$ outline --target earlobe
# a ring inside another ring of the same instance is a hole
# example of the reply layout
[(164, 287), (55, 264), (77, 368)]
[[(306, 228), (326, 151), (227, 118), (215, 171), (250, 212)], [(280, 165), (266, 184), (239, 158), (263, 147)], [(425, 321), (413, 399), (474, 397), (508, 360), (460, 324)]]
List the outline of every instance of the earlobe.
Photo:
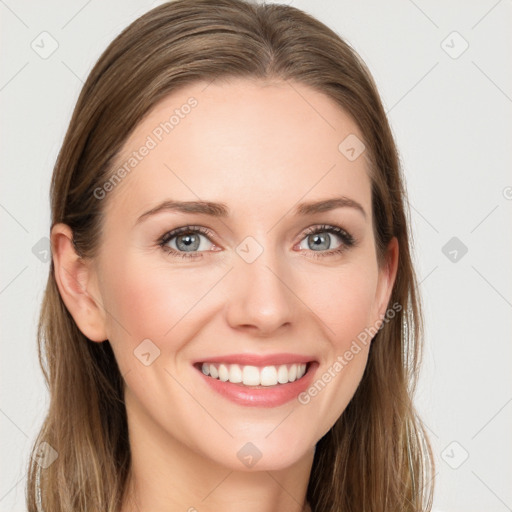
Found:
[(378, 308), (379, 318), (381, 318), (385, 315), (392, 293), (396, 277), (398, 267), (399, 255), (399, 246), (397, 237), (393, 237), (387, 246), (386, 260), (379, 272), (378, 297)]
[(106, 335), (104, 310), (99, 300), (99, 290), (90, 290), (91, 276), (92, 269), (90, 264), (78, 255), (73, 244), (73, 234), (71, 228), (65, 224), (59, 222), (51, 229), (51, 242), (55, 279), (61, 296), (68, 310), (72, 316), (81, 332), (92, 341), (101, 342), (107, 339)]

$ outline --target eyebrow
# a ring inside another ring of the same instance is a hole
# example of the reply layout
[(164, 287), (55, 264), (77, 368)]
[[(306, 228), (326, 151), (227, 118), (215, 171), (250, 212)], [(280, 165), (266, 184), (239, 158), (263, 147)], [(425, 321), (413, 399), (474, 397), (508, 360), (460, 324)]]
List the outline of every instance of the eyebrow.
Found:
[[(149, 217), (162, 212), (175, 212), (201, 214), (215, 217), (224, 218), (229, 217), (230, 213), (229, 209), (225, 203), (219, 203), (207, 201), (184, 201), (166, 200), (139, 216), (136, 222), (138, 224)], [(366, 220), (366, 212), (360, 203), (347, 197), (342, 196), (324, 200), (300, 203), (294, 210), (294, 215), (305, 216), (345, 207), (353, 208), (360, 212)]]

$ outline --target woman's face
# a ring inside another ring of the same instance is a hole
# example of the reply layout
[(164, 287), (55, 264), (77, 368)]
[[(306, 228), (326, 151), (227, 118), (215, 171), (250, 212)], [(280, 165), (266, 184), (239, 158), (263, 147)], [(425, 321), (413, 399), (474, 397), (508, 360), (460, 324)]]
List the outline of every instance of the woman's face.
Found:
[(397, 251), (394, 244), (390, 266), (378, 269), (373, 232), (370, 183), (365, 152), (359, 155), (361, 134), (353, 120), (325, 96), (302, 85), (282, 82), (271, 85), (243, 79), (219, 84), (196, 83), (166, 98), (138, 125), (117, 160), (117, 178), (96, 194), (106, 204), (101, 248), (92, 268), (91, 290), (103, 305), (98, 310), (126, 384), (125, 398), (131, 428), (232, 469), (280, 469), (304, 458), (344, 411), (360, 382), (367, 360), (369, 344), (360, 342), (366, 329), (376, 325), (385, 312), (396, 270)]

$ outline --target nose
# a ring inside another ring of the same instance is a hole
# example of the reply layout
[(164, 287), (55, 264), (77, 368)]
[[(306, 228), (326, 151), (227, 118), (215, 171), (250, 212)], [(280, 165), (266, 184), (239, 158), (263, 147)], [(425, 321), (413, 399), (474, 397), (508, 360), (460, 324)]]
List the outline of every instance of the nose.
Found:
[(291, 273), (284, 268), (284, 262), (279, 262), (270, 250), (266, 250), (253, 262), (249, 263), (237, 257), (234, 268), (230, 274), (227, 311), (227, 321), (232, 328), (249, 332), (262, 337), (276, 335), (279, 331), (291, 326), (298, 317), (301, 303), (293, 293), (293, 285)]

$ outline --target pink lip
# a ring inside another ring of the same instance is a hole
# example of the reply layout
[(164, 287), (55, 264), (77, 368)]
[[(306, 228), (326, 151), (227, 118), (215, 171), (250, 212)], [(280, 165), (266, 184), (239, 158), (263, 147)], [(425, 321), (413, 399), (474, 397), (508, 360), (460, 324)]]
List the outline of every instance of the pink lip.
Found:
[(305, 363), (311, 362), (316, 359), (312, 356), (302, 355), (287, 353), (280, 353), (278, 354), (270, 354), (266, 355), (256, 354), (233, 354), (202, 359), (194, 362), (194, 364), (206, 362), (209, 363), (224, 363), (231, 364), (250, 365), (259, 367), (284, 364)]
[[(240, 384), (235, 384), (228, 381), (224, 382), (203, 374), (199, 364), (194, 365), (199, 374), (200, 378), (212, 389), (224, 397), (239, 405), (257, 407), (277, 407), (293, 400), (310, 386), (319, 365), (317, 361), (313, 361), (308, 364), (306, 374), (300, 379), (290, 383), (284, 384), (278, 384), (274, 386), (247, 386)], [(209, 362), (230, 362), (230, 361), (220, 358), (206, 360)], [(263, 366), (260, 364), (255, 364), (253, 358), (249, 364), (257, 366)], [(235, 364), (241, 360), (237, 357), (236, 362), (230, 364)], [(294, 360), (293, 362), (307, 362), (306, 360), (302, 361), (298, 361)], [(289, 358), (286, 362), (292, 362)], [(261, 364), (261, 357), (259, 361)]]

